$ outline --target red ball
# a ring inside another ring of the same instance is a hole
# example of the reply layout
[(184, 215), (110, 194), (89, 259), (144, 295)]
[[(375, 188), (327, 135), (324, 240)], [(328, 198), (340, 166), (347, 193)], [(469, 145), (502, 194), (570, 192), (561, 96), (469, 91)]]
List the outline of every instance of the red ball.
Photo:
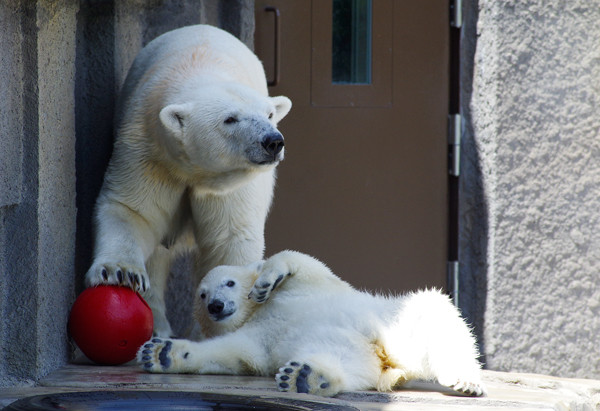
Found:
[(136, 292), (126, 287), (102, 285), (85, 289), (75, 301), (71, 310), (68, 327), (71, 336), (81, 350), (88, 358), (96, 363), (106, 365), (119, 365), (134, 359), (139, 348), (144, 343), (152, 337), (153, 323), (152, 311), (144, 299)]

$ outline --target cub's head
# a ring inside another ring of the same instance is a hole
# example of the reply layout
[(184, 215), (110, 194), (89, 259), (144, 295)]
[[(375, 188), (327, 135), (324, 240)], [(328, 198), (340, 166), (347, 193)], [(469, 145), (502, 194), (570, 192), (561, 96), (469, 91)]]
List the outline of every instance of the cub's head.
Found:
[(291, 110), (291, 101), (285, 96), (274, 97), (264, 96), (251, 88), (234, 82), (222, 82), (206, 84), (187, 84), (186, 88), (171, 96), (173, 102), (162, 108), (159, 115), (165, 144), (177, 162), (183, 163), (189, 173), (200, 175), (230, 174), (272, 169), (284, 156), (284, 138), (277, 128), (277, 123)]
[(203, 333), (208, 337), (219, 335), (236, 330), (243, 325), (259, 305), (247, 297), (262, 266), (262, 262), (257, 262), (244, 266), (219, 266), (211, 270), (202, 280), (197, 290), (195, 298), (195, 315), (201, 326)]

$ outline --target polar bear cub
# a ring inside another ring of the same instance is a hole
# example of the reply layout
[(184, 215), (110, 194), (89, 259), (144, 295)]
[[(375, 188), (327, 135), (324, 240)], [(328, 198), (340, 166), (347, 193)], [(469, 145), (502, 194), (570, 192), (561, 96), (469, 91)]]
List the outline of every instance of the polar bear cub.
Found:
[(95, 208), (96, 233), (94, 259), (86, 275), (86, 287), (101, 284), (119, 284), (143, 292), (154, 313), (156, 335), (170, 336), (171, 329), (166, 317), (163, 295), (166, 285), (170, 259), (182, 244), (197, 251), (196, 270), (200, 277), (219, 264), (245, 264), (261, 259), (264, 251), (264, 224), (272, 199), (276, 166), (284, 158), (284, 140), (276, 125), (290, 110), (292, 102), (285, 96), (269, 97), (262, 63), (244, 44), (225, 31), (206, 25), (195, 25), (174, 30), (159, 36), (140, 51), (131, 68), (122, 89), (116, 117), (116, 131), (114, 149)]
[(251, 375), (275, 375), (279, 390), (332, 396), (341, 391), (373, 389), (387, 391), (412, 379), (434, 380), (460, 394), (478, 396), (486, 394), (481, 379), (475, 340), (469, 328), (446, 296), (435, 290), (422, 291), (398, 297), (374, 295), (356, 290), (331, 272), (324, 264), (306, 254), (284, 250), (265, 261), (244, 266), (221, 266), (214, 269), (202, 280), (197, 292), (197, 315), (205, 333), (211, 338), (200, 342), (154, 339), (145, 344), (138, 353), (138, 361), (149, 372)]

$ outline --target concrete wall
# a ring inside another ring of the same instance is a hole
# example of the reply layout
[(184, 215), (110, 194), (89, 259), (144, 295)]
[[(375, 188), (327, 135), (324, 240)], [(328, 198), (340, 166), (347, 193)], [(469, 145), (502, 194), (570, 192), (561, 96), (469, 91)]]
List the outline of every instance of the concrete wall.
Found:
[(525, 371), (576, 377), (600, 377), (600, 199), (600, 0), (573, 0), (561, 2), (537, 0), (465, 0), (465, 26), (463, 30), (462, 109), (466, 122), (463, 137), (463, 175), (461, 183), (461, 245), (462, 281), (463, 309), (477, 327), (488, 368), (496, 370)]
[[(111, 151), (114, 103), (129, 66), (140, 48), (159, 34), (182, 25), (205, 23), (223, 27), (251, 45), (254, 27), (252, 0), (107, 0), (17, 0), (0, 3), (0, 47), (2, 54), (0, 71), (0, 225), (0, 387), (31, 383), (67, 362), (71, 352), (66, 331), (68, 314), (91, 260), (92, 234), (91, 218), (93, 207)], [(184, 260), (178, 263), (179, 272), (188, 269), (189, 263)]]
[(75, 34), (71, 29), (75, 24), (78, 5), (71, 1), (41, 1), (37, 3), (24, 0), (0, 4), (0, 41), (4, 55), (0, 71), (3, 95), (0, 106), (2, 145), (0, 156), (2, 171), (0, 198), (0, 268), (2, 275), (0, 286), (0, 307), (2, 321), (0, 325), (0, 384), (5, 385), (27, 380), (48, 372), (63, 363), (68, 353), (65, 326), (69, 308), (74, 296), (75, 196), (75, 114), (74, 110)]

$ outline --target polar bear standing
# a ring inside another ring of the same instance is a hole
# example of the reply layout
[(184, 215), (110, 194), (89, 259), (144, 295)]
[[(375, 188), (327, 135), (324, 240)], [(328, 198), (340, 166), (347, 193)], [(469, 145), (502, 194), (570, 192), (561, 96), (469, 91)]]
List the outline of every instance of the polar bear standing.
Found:
[(235, 37), (215, 27), (198, 25), (171, 31), (150, 42), (135, 59), (123, 87), (119, 105), (114, 150), (95, 209), (96, 234), (93, 264), (86, 275), (86, 286), (92, 286), (104, 283), (128, 286), (144, 293), (154, 312), (156, 335), (169, 336), (172, 331), (166, 318), (163, 298), (172, 251), (177, 239), (188, 238), (198, 251), (198, 271), (201, 275), (219, 264), (244, 264), (261, 259), (264, 251), (264, 224), (272, 199), (275, 166), (284, 158), (283, 138), (276, 126), (292, 107), (287, 97), (269, 97), (263, 67), (255, 55)]
[(456, 309), (445, 295), (433, 290), (419, 292), (397, 297), (385, 297), (358, 291), (335, 275), (322, 263), (307, 255), (286, 250), (262, 262), (241, 267), (223, 266), (213, 269), (202, 281), (197, 293), (197, 314), (205, 333), (213, 338), (200, 342), (154, 339), (143, 346), (138, 354), (138, 360), (146, 371), (172, 373), (275, 375), (279, 390), (331, 396), (341, 391), (372, 389), (387, 391), (411, 379), (435, 380), (461, 394), (477, 396), (486, 394), (480, 378), (480, 366), (474, 337)]

